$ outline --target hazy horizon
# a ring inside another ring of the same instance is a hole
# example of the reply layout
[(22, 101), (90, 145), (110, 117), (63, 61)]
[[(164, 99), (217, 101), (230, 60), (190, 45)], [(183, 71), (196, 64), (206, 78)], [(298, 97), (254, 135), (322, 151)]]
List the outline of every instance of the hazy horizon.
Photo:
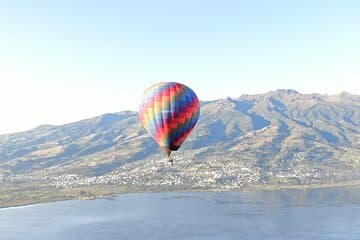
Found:
[[(17, 131), (0, 133), (0, 135), (3, 135), (15, 133), (27, 131), (39, 127), (46, 125), (57, 126), (59, 126), (83, 120), (100, 116), (106, 114), (114, 114), (118, 112), (128, 111), (132, 111), (136, 112), (138, 111), (137, 107), (136, 109), (123, 109), (119, 111), (107, 112), (100, 113), (96, 115), (88, 116), (85, 117), (81, 119), (77, 119), (71, 120), (67, 122), (58, 123), (58, 124), (47, 122), (41, 123), (38, 125), (34, 126), (30, 128), (17, 130)], [(360, 96), (359, 94), (353, 93), (347, 91), (343, 91), (338, 93), (331, 94), (333, 93), (324, 93), (310, 92), (306, 93), (304, 92), (300, 92), (295, 89), (275, 89), (264, 92), (252, 93), (243, 93), (241, 94), (250, 95), (265, 94), (271, 92), (271, 91), (286, 90), (294, 90), (300, 93), (301, 94), (311, 94), (332, 95), (337, 95), (345, 93), (353, 95), (357, 95)], [(204, 100), (200, 99), (200, 101), (209, 102), (223, 99), (228, 98), (237, 98), (242, 96), (240, 95), (236, 96), (232, 96), (222, 97), (210, 99), (206, 99)]]

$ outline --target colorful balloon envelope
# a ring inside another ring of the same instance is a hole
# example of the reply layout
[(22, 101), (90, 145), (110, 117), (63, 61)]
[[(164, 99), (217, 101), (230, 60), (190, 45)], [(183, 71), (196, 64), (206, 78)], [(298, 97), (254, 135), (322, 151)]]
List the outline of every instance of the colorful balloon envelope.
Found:
[(185, 140), (195, 126), (199, 118), (200, 110), (199, 100), (193, 90), (183, 84), (175, 82), (161, 82), (150, 87), (144, 92), (141, 104), (140, 103), (139, 115), (141, 123), (147, 131), (168, 156), (169, 157), (172, 151), (178, 150), (181, 145)]

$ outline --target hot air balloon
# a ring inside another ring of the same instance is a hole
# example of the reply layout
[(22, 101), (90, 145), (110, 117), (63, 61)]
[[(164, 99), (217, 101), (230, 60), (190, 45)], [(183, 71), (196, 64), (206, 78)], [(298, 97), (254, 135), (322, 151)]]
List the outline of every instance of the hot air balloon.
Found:
[(195, 126), (199, 118), (200, 110), (199, 100), (193, 90), (183, 84), (175, 82), (162, 82), (152, 86), (145, 90), (139, 110), (139, 117), (142, 124), (147, 131), (165, 153), (169, 159), (169, 162), (173, 162), (170, 156), (171, 152), (178, 150), (187, 137)]

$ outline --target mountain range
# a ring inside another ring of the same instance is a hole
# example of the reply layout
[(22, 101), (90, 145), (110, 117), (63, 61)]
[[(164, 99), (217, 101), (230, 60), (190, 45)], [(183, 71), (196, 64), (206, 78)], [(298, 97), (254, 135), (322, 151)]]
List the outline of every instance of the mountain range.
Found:
[(302, 94), (294, 90), (286, 89), (251, 95), (201, 102), (201, 115), (197, 125), (179, 151), (173, 153), (174, 166), (169, 165), (156, 144), (140, 125), (137, 112), (127, 111), (106, 114), (72, 123), (59, 126), (43, 125), (29, 131), (0, 135), (0, 182), (12, 189), (21, 186), (50, 189), (72, 189), (95, 186), (124, 186), (129, 191), (133, 189), (173, 189), (177, 190), (196, 189), (202, 190), (221, 189), (237, 189), (251, 186), (274, 185), (299, 185), (331, 183), (360, 180), (360, 96), (344, 92), (338, 95)]

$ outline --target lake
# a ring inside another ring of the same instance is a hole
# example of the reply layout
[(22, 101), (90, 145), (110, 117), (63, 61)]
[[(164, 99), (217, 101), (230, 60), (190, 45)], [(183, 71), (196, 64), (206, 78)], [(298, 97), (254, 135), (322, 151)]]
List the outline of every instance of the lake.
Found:
[(360, 239), (360, 187), (348, 187), (344, 188), (301, 190), (288, 190), (253, 192), (176, 193), (147, 193), (125, 194), (113, 197), (88, 201), (82, 201), (76, 200), (32, 205), (21, 207), (9, 208), (0, 210), (0, 240), (23, 239), (64, 239), (68, 240), (89, 239), (196, 239), (277, 239), (337, 239)]

